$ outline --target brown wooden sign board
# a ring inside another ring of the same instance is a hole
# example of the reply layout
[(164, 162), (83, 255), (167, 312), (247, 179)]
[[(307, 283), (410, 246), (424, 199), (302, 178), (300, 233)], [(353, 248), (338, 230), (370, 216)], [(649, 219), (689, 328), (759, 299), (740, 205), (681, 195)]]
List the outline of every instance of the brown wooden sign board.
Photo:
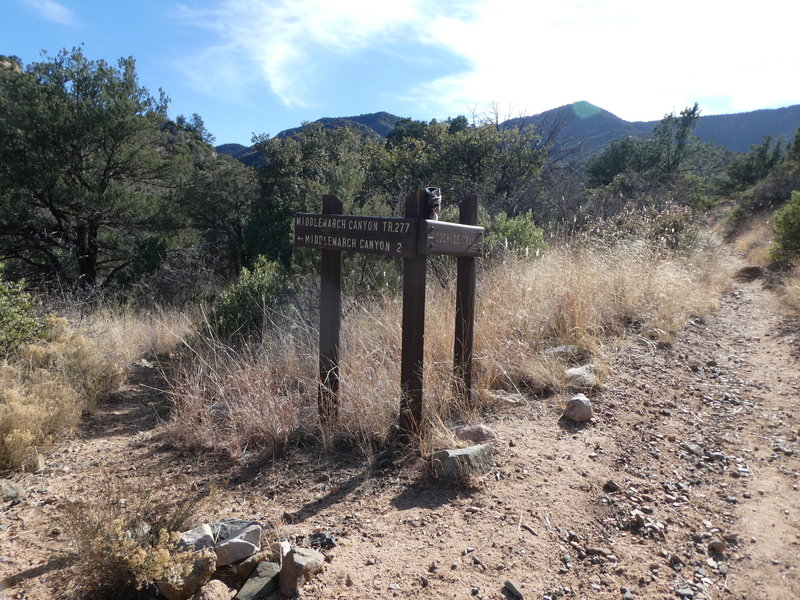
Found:
[(341, 251), (348, 251), (377, 254), (404, 258), (401, 370), (400, 431), (411, 440), (415, 439), (423, 423), (423, 376), (426, 269), (428, 255), (451, 255), (458, 256), (454, 358), (457, 394), (471, 401), (475, 283), (474, 258), (482, 255), (484, 230), (477, 226), (477, 197), (472, 195), (460, 204), (460, 224), (429, 220), (425, 217), (438, 214), (440, 195), (428, 196), (429, 192), (438, 190), (431, 188), (418, 191), (407, 198), (405, 218), (342, 215), (342, 202), (334, 196), (323, 196), (323, 213), (295, 213), (295, 245), (320, 249), (322, 253), (320, 312), (320, 378), (319, 401), (320, 419), (325, 425), (335, 421), (338, 415), (339, 370), (338, 361), (341, 314)]
[(294, 217), (295, 231), (295, 245), (326, 250), (349, 251), (400, 257), (417, 256), (417, 238), (418, 222), (414, 219), (304, 213), (296, 213)]
[(446, 255), (468, 257), (481, 257), (483, 252), (484, 229), (481, 227), (438, 221), (427, 220), (422, 223), (419, 240), (418, 253), (428, 255)]

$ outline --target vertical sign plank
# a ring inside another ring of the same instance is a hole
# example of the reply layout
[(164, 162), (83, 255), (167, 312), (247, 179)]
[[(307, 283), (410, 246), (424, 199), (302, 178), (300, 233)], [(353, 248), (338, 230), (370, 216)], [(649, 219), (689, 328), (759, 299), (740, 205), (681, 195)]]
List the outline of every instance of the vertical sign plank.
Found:
[[(476, 267), (474, 258), (459, 256), (457, 260), (457, 279), (454, 348), (454, 357), (455, 393), (457, 398), (461, 398), (468, 406), (474, 403), (472, 379), (473, 344), (476, 280)], [(478, 215), (477, 195), (473, 195), (460, 202), (459, 223), (463, 225), (477, 225)]]
[[(402, 333), (401, 369), (401, 396), (399, 425), (401, 434), (413, 439), (419, 434), (423, 418), (423, 367), (426, 276), (427, 256), (419, 255), (413, 258), (404, 258)], [(418, 190), (406, 199), (405, 218), (425, 219), (426, 209), (423, 190)]]
[[(342, 262), (341, 251), (333, 250), (321, 250), (321, 279), (319, 345), (319, 360), (320, 382), (318, 393), (318, 406), (320, 419), (323, 425), (334, 423), (338, 417), (339, 367), (339, 355), (341, 312), (341, 274)], [(340, 215), (344, 212), (342, 203), (335, 195), (324, 195), (322, 213)]]

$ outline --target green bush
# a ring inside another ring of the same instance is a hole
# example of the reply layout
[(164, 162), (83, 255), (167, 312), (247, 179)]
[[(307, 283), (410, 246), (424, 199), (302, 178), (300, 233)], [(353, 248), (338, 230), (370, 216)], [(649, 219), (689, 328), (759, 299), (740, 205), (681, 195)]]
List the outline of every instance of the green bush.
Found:
[(504, 213), (496, 214), (488, 224), (486, 234), (485, 247), (487, 255), (500, 255), (511, 252), (518, 255), (534, 257), (539, 256), (546, 248), (542, 230), (534, 223), (532, 211), (530, 210), (511, 218)]
[(22, 284), (2, 280), (2, 265), (0, 265), (0, 355), (7, 355), (14, 352), (24, 343), (41, 338), (45, 332), (45, 327), (37, 315), (32, 298), (25, 292)]
[(237, 282), (229, 289), (219, 295), (213, 305), (209, 319), (213, 332), (226, 339), (245, 338), (260, 334), (268, 323), (268, 315), (281, 301), (288, 290), (287, 275), (283, 268), (276, 262), (271, 261), (260, 255), (252, 269), (243, 268)]
[(793, 191), (789, 202), (775, 213), (774, 220), (775, 237), (772, 250), (773, 256), (778, 262), (787, 262), (796, 257), (800, 257), (800, 191)]

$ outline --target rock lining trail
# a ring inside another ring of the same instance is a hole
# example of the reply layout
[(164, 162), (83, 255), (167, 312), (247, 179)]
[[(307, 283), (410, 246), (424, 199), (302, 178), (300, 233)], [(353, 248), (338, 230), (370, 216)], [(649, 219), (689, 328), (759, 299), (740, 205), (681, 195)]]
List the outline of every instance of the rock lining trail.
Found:
[(714, 314), (690, 321), (671, 348), (632, 335), (606, 351), (605, 389), (592, 397), (595, 422), (574, 424), (558, 419), (567, 396), (537, 400), (486, 417), (494, 434), (495, 468), (468, 488), (418, 477), (410, 467), (367, 470), (359, 456), (295, 448), (278, 460), (246, 465), (229, 464), (164, 448), (157, 427), (166, 404), (155, 391), (154, 369), (138, 366), (129, 385), (48, 458), (43, 472), (23, 477), (21, 502), (0, 509), (0, 578), (6, 582), (0, 597), (34, 600), (69, 596), (63, 559), (66, 540), (56, 518), (66, 498), (98, 495), (106, 478), (143, 484), (165, 477), (176, 495), (219, 481), (225, 491), (214, 517), (260, 520), (273, 540), (286, 539), (302, 544), (316, 530), (333, 535), (337, 542), (324, 572), (303, 588), (310, 598), (510, 598), (518, 592), (523, 598), (800, 599), (800, 456), (798, 408), (800, 397), (800, 330), (762, 280), (734, 283)]

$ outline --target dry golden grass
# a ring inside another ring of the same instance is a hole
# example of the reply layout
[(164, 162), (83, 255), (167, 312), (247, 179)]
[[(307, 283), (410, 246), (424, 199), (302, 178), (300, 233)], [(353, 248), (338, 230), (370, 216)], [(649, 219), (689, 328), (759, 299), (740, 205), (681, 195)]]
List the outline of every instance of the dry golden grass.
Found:
[[(578, 354), (590, 355), (602, 376), (602, 346), (611, 335), (642, 335), (655, 342), (669, 343), (689, 317), (711, 311), (731, 277), (718, 245), (712, 238), (698, 241), (690, 253), (671, 253), (634, 238), (611, 246), (590, 243), (552, 249), (540, 260), (511, 259), (486, 266), (479, 278), (475, 342), (477, 398), (487, 398), (482, 390), (499, 388), (543, 395), (565, 389), (564, 373), (569, 358), (542, 352), (565, 343), (576, 347)], [(169, 427), (170, 436), (195, 446), (225, 452), (237, 459), (251, 451), (275, 451), (295, 433), (318, 433), (325, 441), (344, 438), (368, 452), (392, 437), (397, 419), (400, 392), (401, 298), (391, 295), (368, 303), (346, 302), (342, 327), (340, 407), (338, 425), (322, 432), (316, 417), (316, 333), (310, 330), (291, 336), (274, 330), (260, 348), (237, 353), (216, 342), (204, 345), (175, 387), (175, 411)], [(439, 447), (453, 442), (448, 423), (472, 420), (485, 406), (468, 406), (453, 393), (452, 362), (454, 319), (454, 290), (432, 278), (428, 283), (425, 336), (426, 439), (419, 441), (421, 447)]]
[(639, 239), (610, 247), (592, 246), (554, 248), (539, 261), (531, 263), (509, 261), (488, 271), (483, 279), (476, 330), (476, 340), (482, 384), (487, 387), (517, 387), (538, 390), (559, 390), (563, 383), (564, 361), (542, 353), (545, 349), (567, 344), (591, 354), (598, 354), (603, 338), (633, 332), (657, 341), (670, 342), (690, 316), (707, 312), (716, 305), (720, 292), (729, 283), (730, 271), (720, 259), (716, 243), (697, 247), (691, 255), (671, 255), (655, 251)]
[(774, 236), (771, 214), (762, 214), (754, 217), (740, 229), (740, 232), (733, 241), (733, 247), (751, 264), (765, 265), (771, 263), (770, 250), (770, 245)]
[(179, 311), (162, 309), (157, 307), (147, 312), (136, 311), (129, 308), (116, 308), (104, 307), (90, 314), (81, 320), (80, 325), (81, 331), (94, 342), (106, 358), (121, 366), (127, 366), (140, 357), (154, 357), (168, 353), (194, 333), (196, 319), (194, 315), (187, 315)]
[(0, 469), (36, 468), (36, 454), (75, 426), (81, 414), (81, 403), (77, 392), (55, 375), (43, 369), (26, 371), (6, 363), (0, 366)]
[(779, 291), (781, 297), (787, 306), (800, 315), (800, 260), (798, 263), (789, 272), (784, 275)]

